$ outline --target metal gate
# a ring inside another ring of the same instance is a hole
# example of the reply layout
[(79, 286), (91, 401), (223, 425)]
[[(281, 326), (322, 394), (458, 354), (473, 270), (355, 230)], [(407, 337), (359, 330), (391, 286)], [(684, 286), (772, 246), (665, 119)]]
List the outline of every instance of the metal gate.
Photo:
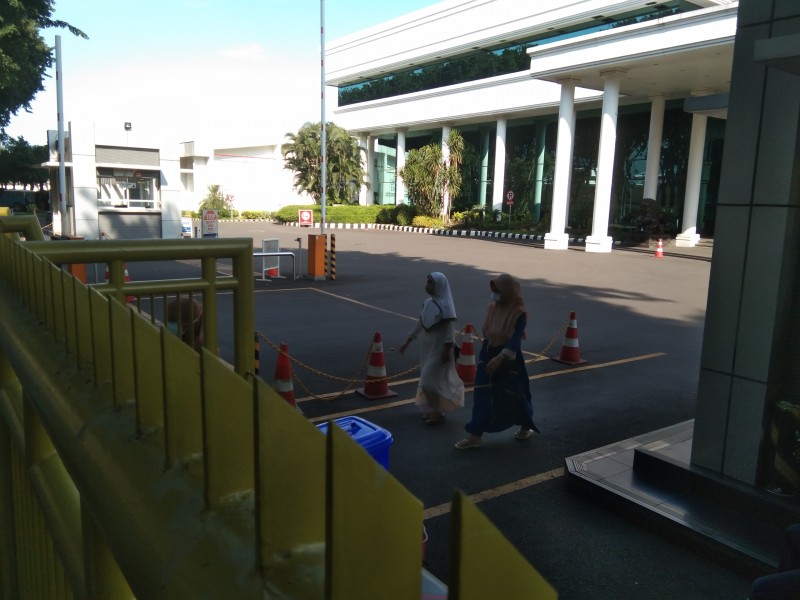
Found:
[(99, 212), (98, 217), (99, 231), (116, 240), (123, 239), (162, 239), (162, 214), (158, 212)]

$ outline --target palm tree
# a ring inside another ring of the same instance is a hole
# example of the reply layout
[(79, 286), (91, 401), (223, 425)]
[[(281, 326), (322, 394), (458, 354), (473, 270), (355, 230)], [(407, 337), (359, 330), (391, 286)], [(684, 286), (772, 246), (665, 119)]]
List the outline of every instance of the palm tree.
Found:
[(432, 143), (415, 150), (411, 150), (407, 155), (405, 165), (400, 172), (410, 197), (420, 214), (435, 217), (441, 214), (447, 221), (450, 207), (444, 201), (446, 197), (454, 198), (460, 194), (462, 186), (462, 176), (459, 168), (464, 156), (464, 141), (459, 131), (451, 129), (446, 143), (449, 147), (449, 159), (444, 161), (441, 144)]
[[(332, 123), (326, 123), (326, 204), (340, 203), (353, 204), (358, 202), (358, 192), (361, 185), (369, 185), (362, 163), (363, 150), (354, 138), (348, 134), (346, 130)], [(321, 175), (321, 123), (306, 123), (295, 133), (286, 134), (289, 141), (283, 145), (284, 168), (294, 172), (294, 190), (310, 194), (316, 204), (320, 204), (322, 194)]]
[(198, 210), (202, 213), (203, 210), (217, 210), (220, 217), (225, 218), (235, 216), (235, 210), (233, 204), (233, 196), (229, 194), (223, 194), (220, 186), (216, 184), (208, 185), (208, 193), (199, 204)]

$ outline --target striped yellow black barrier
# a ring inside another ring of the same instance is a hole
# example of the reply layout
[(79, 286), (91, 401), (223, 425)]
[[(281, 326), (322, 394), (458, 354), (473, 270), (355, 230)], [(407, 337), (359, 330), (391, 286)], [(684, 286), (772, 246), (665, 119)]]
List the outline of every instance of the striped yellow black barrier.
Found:
[(254, 337), (254, 374), (257, 375), (259, 374), (260, 364), (260, 336), (258, 332), (255, 332)]
[(330, 256), (329, 265), (329, 277), (332, 281), (336, 279), (336, 261), (335, 238), (335, 234), (331, 234)]

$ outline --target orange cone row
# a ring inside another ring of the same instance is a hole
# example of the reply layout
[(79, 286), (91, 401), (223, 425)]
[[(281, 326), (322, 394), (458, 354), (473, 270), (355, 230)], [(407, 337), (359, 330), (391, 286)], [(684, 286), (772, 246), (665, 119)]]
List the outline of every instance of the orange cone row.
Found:
[[(397, 396), (397, 393), (391, 390), (388, 384), (382, 340), (380, 332), (375, 332), (371, 346), (369, 362), (364, 387), (354, 391), (370, 400), (377, 400)], [(287, 344), (281, 342), (274, 378), (274, 387), (278, 394), (293, 406), (297, 406), (293, 386), (293, 378)], [(466, 383), (473, 383), (475, 379), (476, 365), (474, 346), (475, 339), (474, 330), (471, 324), (465, 328), (461, 351), (456, 367), (459, 377)]]

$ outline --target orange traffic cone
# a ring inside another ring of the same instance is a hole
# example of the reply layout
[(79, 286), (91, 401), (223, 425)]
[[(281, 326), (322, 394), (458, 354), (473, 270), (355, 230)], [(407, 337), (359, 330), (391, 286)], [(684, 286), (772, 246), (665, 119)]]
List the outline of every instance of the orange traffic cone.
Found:
[(288, 345), (285, 343), (281, 343), (274, 378), (276, 391), (282, 397), (291, 405), (297, 407), (293, 386), (293, 380), (290, 362), (288, 352)]
[[(129, 283), (132, 281), (128, 271), (127, 263), (124, 263), (124, 282)], [(136, 296), (128, 295), (125, 300), (130, 303), (135, 303), (137, 299)]]
[(658, 258), (663, 258), (664, 256), (662, 239), (660, 238), (659, 237), (657, 248), (655, 253), (655, 257)]
[(571, 312), (560, 355), (558, 358), (552, 359), (566, 364), (577, 365), (588, 362), (580, 358), (579, 343), (578, 337), (576, 312)]
[[(131, 280), (128, 270), (127, 263), (124, 263), (124, 281), (130, 284)], [(110, 277), (109, 265), (106, 263), (105, 275), (105, 279), (106, 283), (109, 281)], [(126, 302), (131, 303), (136, 302), (136, 296), (130, 295), (126, 295)]]
[(384, 357), (381, 335), (379, 332), (375, 332), (371, 347), (371, 353), (364, 387), (355, 391), (370, 400), (374, 400), (397, 396), (397, 393), (389, 389)]
[(461, 345), (460, 352), (456, 365), (456, 370), (458, 375), (463, 382), (468, 385), (474, 383), (477, 371), (474, 346), (474, 332), (472, 324), (467, 324), (464, 333), (464, 337)]

